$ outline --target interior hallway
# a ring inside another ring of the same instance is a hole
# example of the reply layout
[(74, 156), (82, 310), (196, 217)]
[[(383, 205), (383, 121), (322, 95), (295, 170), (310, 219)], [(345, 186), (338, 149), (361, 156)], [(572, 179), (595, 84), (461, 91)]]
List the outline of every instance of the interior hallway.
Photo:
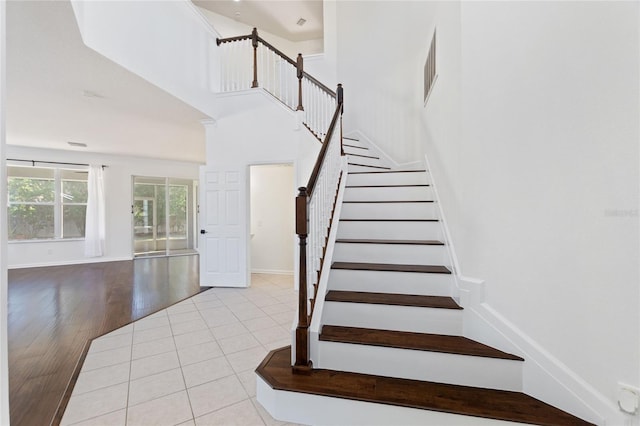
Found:
[(8, 276), (8, 319), (9, 377), (11, 420), (12, 426), (49, 424), (56, 414), (59, 404), (66, 401), (65, 392), (78, 362), (90, 340), (196, 294), (200, 291), (198, 276), (198, 256), (180, 256), (172, 257), (139, 259), (130, 261), (99, 263), (10, 270)]

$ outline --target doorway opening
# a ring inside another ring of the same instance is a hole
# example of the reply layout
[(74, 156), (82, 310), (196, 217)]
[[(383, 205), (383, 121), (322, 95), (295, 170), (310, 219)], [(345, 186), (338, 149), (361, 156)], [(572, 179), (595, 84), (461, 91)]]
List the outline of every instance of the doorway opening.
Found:
[(133, 230), (133, 257), (163, 256), (190, 254), (196, 253), (197, 243), (196, 233), (197, 221), (196, 212), (197, 198), (197, 182), (192, 180), (164, 177), (155, 177), (133, 176), (132, 222)]
[(282, 164), (250, 165), (250, 177), (250, 262), (252, 274), (266, 274), (293, 275), (294, 267), (295, 223), (295, 208), (294, 203), (295, 191), (294, 169), (292, 163)]

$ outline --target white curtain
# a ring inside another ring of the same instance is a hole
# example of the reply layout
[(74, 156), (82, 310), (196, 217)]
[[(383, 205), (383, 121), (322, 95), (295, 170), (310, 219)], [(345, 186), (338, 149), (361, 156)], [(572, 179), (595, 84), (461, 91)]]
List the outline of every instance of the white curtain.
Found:
[(88, 180), (88, 198), (86, 214), (85, 239), (85, 257), (99, 257), (104, 255), (105, 239), (105, 206), (104, 189), (103, 168), (99, 165), (92, 165), (89, 167)]

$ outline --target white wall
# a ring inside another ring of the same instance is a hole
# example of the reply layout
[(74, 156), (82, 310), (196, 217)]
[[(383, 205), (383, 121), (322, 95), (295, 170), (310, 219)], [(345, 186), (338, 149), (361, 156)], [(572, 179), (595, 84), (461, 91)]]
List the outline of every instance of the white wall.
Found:
[(353, 2), (337, 2), (337, 78), (345, 87), (345, 111), (344, 126), (345, 134), (358, 129), (396, 161), (402, 163), (416, 160), (420, 155), (420, 149), (417, 143), (417, 126), (419, 114), (416, 104), (422, 93), (422, 80), (418, 79), (419, 63), (423, 63), (431, 33), (429, 27), (434, 18), (433, 13), (437, 3), (424, 1), (395, 1)]
[[(640, 385), (639, 226), (638, 222), (639, 170), (638, 4), (634, 2), (464, 2), (460, 4), (437, 4), (433, 15), (438, 27), (438, 79), (428, 106), (421, 111), (420, 137), (431, 164), (464, 275), (487, 280), (487, 305), (525, 335), (533, 346), (538, 345), (569, 378), (565, 384), (611, 424), (640, 420), (623, 418), (616, 406), (618, 382)], [(534, 387), (535, 378), (527, 378), (524, 385)], [(418, 64), (415, 78), (419, 81), (422, 64)]]
[(108, 1), (72, 2), (83, 41), (87, 46), (209, 116), (214, 116), (214, 92), (218, 90), (220, 69), (216, 39), (218, 35), (190, 1)]
[(174, 177), (194, 180), (198, 179), (199, 164), (145, 158), (85, 153), (74, 151), (50, 150), (20, 147), (9, 145), (6, 157), (21, 159), (104, 164), (108, 166), (104, 171), (106, 207), (106, 232), (105, 255), (100, 258), (84, 258), (84, 240), (68, 241), (34, 242), (12, 242), (8, 244), (8, 264), (10, 268), (62, 264), (132, 259), (132, 219), (131, 215), (132, 193), (132, 176)]
[(250, 167), (250, 229), (251, 253), (250, 260), (252, 272), (273, 273), (293, 273), (295, 234), (295, 213), (294, 198), (296, 194), (296, 188), (294, 182), (294, 172), (292, 164), (275, 164), (273, 165), (254, 165)]
[[(301, 125), (299, 116), (263, 90), (249, 90), (242, 92), (232, 93), (220, 96), (221, 108), (227, 113), (213, 124), (206, 126), (207, 148), (207, 171), (217, 173), (232, 173), (238, 176), (240, 182), (248, 182), (249, 165), (257, 164), (292, 163), (294, 168), (294, 180), (296, 188), (306, 185), (321, 145), (314, 136)], [(225, 285), (246, 285), (251, 280), (247, 254), (250, 248), (249, 239), (249, 189), (247, 183), (246, 187), (241, 187), (237, 194), (237, 203), (224, 205), (232, 202), (224, 197), (218, 200), (220, 211), (230, 210), (239, 212), (236, 223), (245, 225), (239, 234), (233, 234), (233, 238), (239, 238), (242, 242), (235, 253), (225, 253), (228, 257), (219, 261), (224, 263), (230, 257), (244, 266), (241, 276)], [(215, 282), (201, 281), (201, 285), (216, 285)], [(208, 266), (201, 260), (201, 271)], [(294, 262), (294, 275), (297, 275), (297, 264)], [(293, 203), (295, 192), (291, 191), (291, 202)], [(201, 279), (206, 278), (206, 273), (201, 272)], [(204, 250), (204, 243), (199, 246)], [(206, 259), (202, 254), (201, 259)]]
[[(9, 404), (8, 361), (8, 335), (7, 331), (8, 315), (7, 241), (7, 209), (0, 208), (0, 246), (0, 424), (8, 426), (10, 417)], [(6, 115), (6, 2), (1, 2), (0, 7), (0, 182), (6, 182), (6, 129), (5, 125)], [(5, 206), (7, 201), (6, 185), (2, 184), (0, 188), (0, 205)]]

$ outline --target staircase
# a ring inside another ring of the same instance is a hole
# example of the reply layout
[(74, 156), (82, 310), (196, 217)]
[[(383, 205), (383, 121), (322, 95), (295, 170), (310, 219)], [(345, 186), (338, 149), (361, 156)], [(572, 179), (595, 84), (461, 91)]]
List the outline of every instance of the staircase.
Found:
[[(302, 374), (292, 372), (290, 348), (273, 351), (258, 368), (258, 398), (274, 417), (289, 421), (334, 424), (479, 424), (500, 422), (551, 425), (589, 424), (580, 419), (521, 393), (524, 358), (463, 336), (463, 308), (458, 303), (452, 271), (452, 264), (427, 170), (394, 170), (382, 162), (368, 147), (356, 140), (344, 140), (348, 170), (333, 253), (328, 281), (321, 312), (313, 313), (322, 317), (316, 343), (311, 336), (313, 369)], [(344, 399), (351, 400), (350, 408), (345, 408)], [(317, 299), (322, 297), (321, 285)]]

